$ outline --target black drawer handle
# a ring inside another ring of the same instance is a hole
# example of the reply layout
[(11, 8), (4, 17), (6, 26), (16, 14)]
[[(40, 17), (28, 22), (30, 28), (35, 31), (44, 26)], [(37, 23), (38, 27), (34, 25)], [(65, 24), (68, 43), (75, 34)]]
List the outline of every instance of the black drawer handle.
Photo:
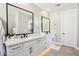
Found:
[(30, 47), (29, 50), (30, 53), (32, 53), (32, 47)]
[(14, 50), (20, 48), (20, 46), (13, 48), (11, 49)]
[(31, 53), (33, 52), (33, 48), (31, 47), (30, 46), (29, 51), (31, 57)]

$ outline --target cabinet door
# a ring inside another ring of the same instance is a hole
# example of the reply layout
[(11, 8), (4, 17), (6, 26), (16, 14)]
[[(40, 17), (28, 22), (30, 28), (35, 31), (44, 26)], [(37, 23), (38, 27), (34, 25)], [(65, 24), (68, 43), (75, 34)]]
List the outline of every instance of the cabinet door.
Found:
[(22, 50), (17, 51), (11, 55), (14, 56), (29, 56), (29, 47), (25, 48), (22, 49)]
[(29, 47), (29, 52), (31, 56), (35, 56), (39, 55), (39, 48), (37, 47), (39, 47), (37, 43), (33, 44)]
[(54, 40), (53, 36), (51, 35), (53, 34), (48, 34), (47, 37), (48, 47), (49, 47), (53, 44)]
[(7, 47), (7, 51), (9, 54), (16, 53), (14, 52), (18, 51), (22, 49), (22, 44), (17, 44), (19, 45), (10, 46), (12, 47)]
[(47, 39), (44, 37), (39, 39), (37, 45), (38, 43), (38, 49), (39, 47), (38, 51), (39, 49), (39, 54), (47, 48)]

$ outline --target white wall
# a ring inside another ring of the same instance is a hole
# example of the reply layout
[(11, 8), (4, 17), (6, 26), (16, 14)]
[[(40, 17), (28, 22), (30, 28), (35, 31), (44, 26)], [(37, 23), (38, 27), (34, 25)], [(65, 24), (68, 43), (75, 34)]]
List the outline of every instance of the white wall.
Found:
[[(33, 4), (29, 4), (28, 2), (27, 4), (22, 4), (22, 3), (20, 4), (20, 3), (19, 4), (13, 4), (22, 8), (24, 8), (24, 9), (28, 10), (34, 13), (34, 32), (37, 33), (41, 32), (41, 16), (49, 17), (49, 13), (47, 11), (45, 11), (40, 8), (37, 6)], [(60, 35), (61, 35), (61, 12), (54, 12), (54, 13), (51, 12), (50, 14), (50, 25), (52, 26), (50, 27), (51, 29), (50, 29), (52, 33), (56, 35), (56, 41), (60, 42), (61, 36)], [(6, 5), (5, 4), (2, 4), (0, 3), (0, 19), (2, 19), (3, 21), (6, 22)], [(79, 36), (77, 38), (78, 39), (77, 41), (77, 45), (79, 47)], [(79, 35), (79, 30), (77, 34)], [(74, 25), (77, 26), (77, 25)], [(78, 28), (79, 29), (79, 27)], [(79, 18), (78, 18), (79, 19)], [(79, 21), (79, 20), (78, 20)], [(75, 28), (76, 28), (76, 27)], [(77, 31), (76, 31), (77, 32)], [(73, 33), (74, 34), (74, 33)], [(76, 36), (76, 35), (75, 35)]]
[(50, 17), (51, 21), (50, 20), (51, 24), (51, 30), (52, 34), (56, 35), (55, 36), (55, 40), (56, 42), (60, 42), (61, 36), (61, 12), (56, 12), (54, 13), (50, 13)]
[(78, 16), (77, 23), (77, 46), (79, 50), (79, 3), (78, 5), (78, 14), (77, 18)]
[[(41, 31), (41, 16), (49, 17), (48, 16), (48, 12), (43, 10), (37, 6), (31, 3), (17, 3), (19, 4), (14, 3), (12, 4), (22, 8), (30, 11), (34, 13), (34, 33), (40, 33)], [(1, 4), (0, 2), (0, 16), (5, 22), (6, 20), (6, 5), (5, 4)]]
[(6, 7), (4, 3), (0, 3), (0, 19), (3, 23), (3, 25), (5, 29), (6, 30), (6, 28), (5, 28), (6, 26), (5, 27), (6, 18)]
[(15, 5), (25, 9), (30, 11), (34, 13), (34, 33), (38, 33), (41, 32), (41, 21), (40, 23), (41, 19), (41, 15), (42, 16), (48, 17), (48, 12), (43, 10), (37, 6), (33, 4), (29, 3), (25, 4), (20, 3), (18, 4), (13, 4)]

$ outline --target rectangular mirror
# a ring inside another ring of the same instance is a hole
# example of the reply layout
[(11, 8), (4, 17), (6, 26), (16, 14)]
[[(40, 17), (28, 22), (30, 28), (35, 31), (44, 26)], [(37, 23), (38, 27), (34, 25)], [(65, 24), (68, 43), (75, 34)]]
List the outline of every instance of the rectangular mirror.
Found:
[(50, 19), (46, 17), (42, 16), (41, 19), (41, 31), (46, 33), (49, 32), (50, 32)]
[(21, 8), (8, 3), (6, 5), (7, 19), (7, 35), (12, 35), (17, 34), (15, 35), (22, 34), (28, 34), (26, 33), (30, 34), (28, 33), (33, 33), (33, 13), (27, 10)]

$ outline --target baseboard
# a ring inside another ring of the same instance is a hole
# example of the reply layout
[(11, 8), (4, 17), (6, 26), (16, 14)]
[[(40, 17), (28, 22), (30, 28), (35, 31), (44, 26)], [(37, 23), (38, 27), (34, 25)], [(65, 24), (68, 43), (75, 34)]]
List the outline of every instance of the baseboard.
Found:
[(57, 42), (53, 43), (56, 44), (63, 46), (62, 45), (64, 44)]
[(79, 47), (75, 47), (75, 49), (79, 50)]
[[(55, 44), (64, 45), (64, 44), (57, 42), (53, 43)], [(77, 50), (79, 50), (79, 47), (75, 47), (77, 46), (73, 47), (74, 48)], [(66, 44), (65, 46), (67, 46)]]

